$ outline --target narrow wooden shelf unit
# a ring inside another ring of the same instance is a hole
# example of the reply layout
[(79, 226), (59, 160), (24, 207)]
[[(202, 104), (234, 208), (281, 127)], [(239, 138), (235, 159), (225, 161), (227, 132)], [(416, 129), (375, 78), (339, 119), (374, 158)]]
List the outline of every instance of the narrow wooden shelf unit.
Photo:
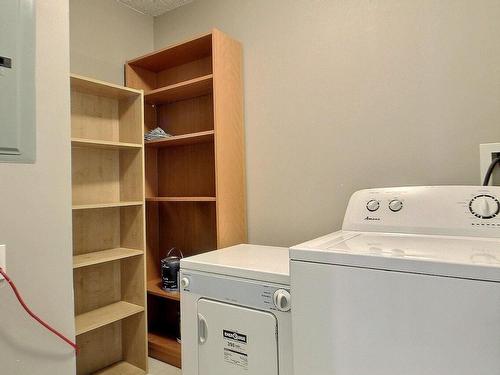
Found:
[(179, 367), (181, 363), (181, 346), (173, 338), (178, 334), (179, 308), (179, 293), (166, 293), (159, 287), (161, 259), (165, 257), (168, 250), (174, 247), (182, 251), (185, 257), (241, 243), (247, 241), (243, 112), (242, 56), (241, 44), (218, 30), (214, 29), (209, 33), (129, 61), (125, 66), (126, 86), (145, 91), (145, 133), (159, 127), (172, 137), (145, 142), (146, 237), (149, 345), (150, 356)]
[(79, 76), (71, 75), (71, 114), (73, 233), (73, 274), (76, 334), (80, 351), (76, 362), (78, 375), (100, 374), (147, 374), (147, 321), (146, 317), (145, 246), (144, 158), (143, 133), (144, 104), (142, 91), (127, 88)]

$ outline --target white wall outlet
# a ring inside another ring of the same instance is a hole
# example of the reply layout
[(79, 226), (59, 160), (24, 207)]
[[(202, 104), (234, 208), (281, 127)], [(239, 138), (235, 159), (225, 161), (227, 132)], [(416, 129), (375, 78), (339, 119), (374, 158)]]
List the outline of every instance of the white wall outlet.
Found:
[[(6, 270), (6, 246), (4, 245), (0, 245), (0, 266), (5, 272)], [(0, 286), (4, 279), (2, 275), (1, 274), (0, 277)]]
[[(500, 156), (500, 143), (488, 143), (486, 144), (480, 144), (480, 164), (481, 178), (480, 185), (483, 181), (489, 166), (494, 159)], [(492, 178), (490, 180), (490, 185), (498, 185), (498, 179), (494, 179), (492, 174)]]

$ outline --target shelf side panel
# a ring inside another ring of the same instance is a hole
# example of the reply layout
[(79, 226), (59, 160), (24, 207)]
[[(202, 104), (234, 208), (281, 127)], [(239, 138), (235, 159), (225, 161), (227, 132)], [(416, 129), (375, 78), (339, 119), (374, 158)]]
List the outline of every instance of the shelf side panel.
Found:
[(126, 86), (137, 89), (141, 89), (147, 92), (153, 90), (157, 87), (157, 77), (156, 73), (140, 67), (128, 64), (125, 64), (125, 78)]
[(158, 150), (154, 148), (146, 147), (144, 151), (145, 155), (145, 196), (158, 196)]
[(122, 100), (119, 103), (119, 124), (120, 128), (119, 137), (121, 142), (137, 143), (142, 144), (143, 142), (143, 98), (141, 94), (136, 97)]
[(130, 317), (123, 321), (122, 322), (122, 335), (123, 359), (129, 363), (147, 372), (148, 367), (147, 334), (147, 330), (146, 313), (144, 312)]
[(119, 167), (116, 168), (119, 174), (119, 195), (121, 201), (141, 201), (144, 197), (144, 185), (143, 162), (143, 156), (142, 149), (135, 151), (121, 151), (119, 154)]
[(146, 296), (144, 292), (145, 288), (145, 276), (144, 257), (136, 257), (121, 262), (121, 300), (140, 306), (145, 307), (146, 303)]
[(218, 248), (222, 248), (247, 241), (246, 190), (245, 161), (245, 149), (243, 119), (243, 90), (242, 67), (242, 45), (218, 30), (213, 30), (214, 103), (215, 111), (216, 150), (217, 216)]
[(147, 267), (147, 279), (150, 280), (155, 279), (160, 277), (160, 262), (159, 239), (159, 203), (155, 202), (151, 202), (146, 205), (146, 240), (147, 256), (146, 261)]
[(121, 208), (120, 215), (120, 243), (122, 247), (138, 249), (143, 250), (145, 245), (144, 230), (144, 207), (143, 206), (134, 206)]

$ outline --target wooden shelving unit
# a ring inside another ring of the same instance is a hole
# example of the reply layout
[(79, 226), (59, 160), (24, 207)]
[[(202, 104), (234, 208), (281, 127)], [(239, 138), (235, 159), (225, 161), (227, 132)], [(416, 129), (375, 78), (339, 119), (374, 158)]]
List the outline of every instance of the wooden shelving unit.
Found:
[(71, 75), (71, 122), (73, 217), (73, 256), (76, 336), (81, 351), (77, 359), (77, 374), (147, 374), (147, 340), (145, 266), (145, 212), (144, 189), (143, 110), (143, 92), (83, 77)]
[(171, 137), (145, 142), (146, 178), (146, 205), (147, 273), (149, 348), (149, 355), (179, 367), (181, 363), (181, 348), (176, 336), (180, 295), (176, 293), (167, 293), (160, 288), (160, 261), (172, 247), (177, 247), (187, 256), (246, 242), (247, 234), (245, 188), (242, 67), (242, 49), (239, 43), (218, 30), (214, 29), (210, 33), (130, 61), (125, 66), (126, 86), (145, 91), (145, 132), (161, 126)]

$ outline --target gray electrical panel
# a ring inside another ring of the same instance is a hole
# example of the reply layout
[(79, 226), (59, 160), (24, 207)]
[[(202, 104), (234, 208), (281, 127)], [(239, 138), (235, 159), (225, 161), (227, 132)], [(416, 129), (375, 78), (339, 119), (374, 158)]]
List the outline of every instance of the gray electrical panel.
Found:
[(36, 148), (35, 67), (35, 0), (0, 0), (0, 162), (10, 162), (33, 163), (36, 157)]

